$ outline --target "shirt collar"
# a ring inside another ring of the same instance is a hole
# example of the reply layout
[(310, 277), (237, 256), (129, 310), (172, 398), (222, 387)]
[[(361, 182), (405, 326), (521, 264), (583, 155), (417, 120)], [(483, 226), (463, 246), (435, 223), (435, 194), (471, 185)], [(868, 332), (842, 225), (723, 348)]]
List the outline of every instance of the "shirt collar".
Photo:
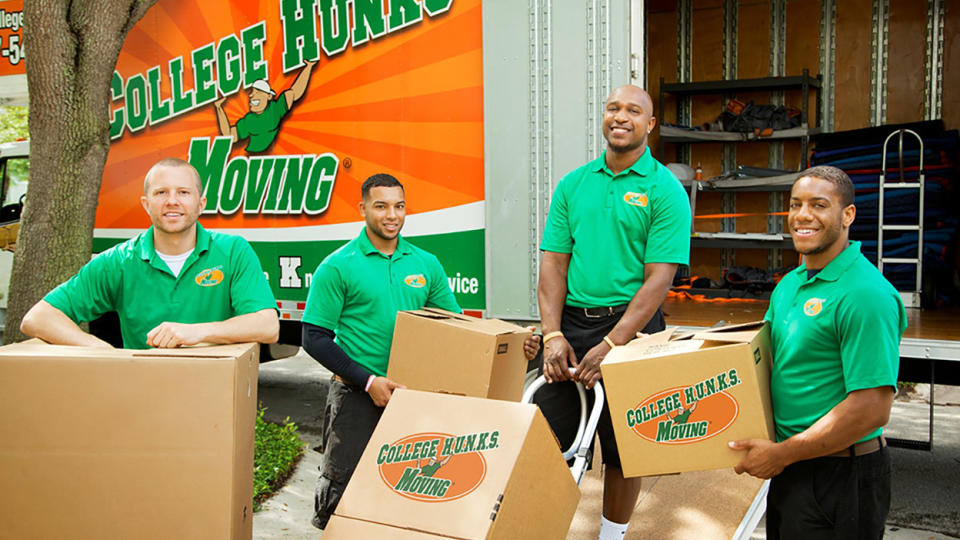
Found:
[[(629, 167), (619, 174), (623, 175), (627, 171), (631, 171), (638, 175), (646, 177), (653, 171), (654, 161), (649, 146), (648, 146), (640, 157)], [(604, 172), (612, 177), (615, 176), (606, 165), (605, 158), (607, 151), (606, 148), (599, 157), (589, 163), (588, 170), (595, 172)]]
[[(141, 234), (140, 245), (140, 258), (146, 261), (152, 261), (156, 256), (156, 250), (154, 244), (154, 227), (152, 226)], [(203, 253), (209, 249), (211, 236), (199, 222), (196, 225), (196, 245), (194, 249), (195, 254)]]
[[(840, 278), (857, 259), (861, 252), (861, 242), (857, 241), (851, 241), (847, 247), (831, 261), (818, 273), (811, 280), (820, 279), (826, 281), (835, 281)], [(803, 281), (807, 281), (805, 274), (807, 270), (805, 263), (796, 269)]]
[[(360, 251), (368, 256), (370, 255), (379, 254), (380, 256), (387, 257), (375, 247), (374, 247), (366, 233), (366, 226), (361, 231), (358, 239)], [(412, 251), (411, 245), (400, 235), (398, 235), (398, 243), (394, 255), (405, 255), (411, 253)]]

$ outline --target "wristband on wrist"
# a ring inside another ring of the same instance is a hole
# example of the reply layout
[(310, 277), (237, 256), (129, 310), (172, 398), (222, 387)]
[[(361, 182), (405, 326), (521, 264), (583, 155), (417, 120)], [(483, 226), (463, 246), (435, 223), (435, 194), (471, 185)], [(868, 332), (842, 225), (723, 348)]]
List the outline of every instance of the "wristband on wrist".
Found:
[(608, 337), (610, 336), (605, 336), (604, 335), (603, 340), (611, 349), (615, 347), (616, 346), (614, 342)]
[(563, 336), (563, 333), (560, 331), (553, 331), (543, 336), (543, 344), (545, 344), (549, 341), (554, 338)]
[(376, 377), (376, 376), (371, 374), (368, 378), (367, 382), (366, 382), (364, 390), (365, 392), (369, 392), (369, 390), (371, 386), (373, 381)]

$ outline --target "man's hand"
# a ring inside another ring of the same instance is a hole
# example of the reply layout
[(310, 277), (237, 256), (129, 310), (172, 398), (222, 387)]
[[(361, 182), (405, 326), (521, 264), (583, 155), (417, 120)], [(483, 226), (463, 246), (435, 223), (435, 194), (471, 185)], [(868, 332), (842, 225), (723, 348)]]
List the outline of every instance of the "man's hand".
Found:
[(204, 335), (201, 324), (191, 324), (168, 322), (164, 322), (151, 330), (147, 335), (147, 345), (157, 348), (171, 348), (194, 345), (204, 342)]
[(603, 359), (611, 349), (605, 341), (601, 341), (587, 352), (587, 353), (581, 360), (575, 374), (575, 379), (582, 383), (587, 390), (591, 389), (597, 381), (601, 378), (600, 365)]
[[(532, 334), (525, 339), (523, 346), (525, 356), (528, 362), (534, 359), (540, 348), (540, 341), (541, 339), (539, 335)], [(536, 330), (536, 326), (527, 326), (526, 329), (532, 332)]]
[(569, 371), (569, 367), (577, 367), (578, 363), (573, 348), (563, 336), (557, 336), (544, 344), (543, 359), (543, 375), (548, 383), (571, 380), (571, 376)]
[(407, 387), (384, 377), (378, 376), (371, 382), (368, 393), (377, 407), (385, 407), (390, 399), (394, 390), (400, 388), (405, 388)]
[(734, 469), (736, 473), (741, 474), (745, 472), (758, 478), (768, 479), (780, 474), (785, 467), (790, 464), (783, 454), (781, 445), (765, 439), (748, 439), (728, 442), (728, 446), (735, 450), (747, 450), (746, 455)]

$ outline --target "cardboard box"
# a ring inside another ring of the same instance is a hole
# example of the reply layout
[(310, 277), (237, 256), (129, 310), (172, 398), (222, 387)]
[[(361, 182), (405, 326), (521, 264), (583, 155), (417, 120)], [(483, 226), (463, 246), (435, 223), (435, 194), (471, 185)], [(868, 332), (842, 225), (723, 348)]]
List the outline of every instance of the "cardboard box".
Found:
[(617, 443), (625, 476), (632, 477), (731, 467), (738, 464), (745, 452), (731, 450), (727, 445), (728, 441), (751, 438), (772, 438), (774, 431), (769, 389), (771, 362), (769, 328), (763, 321), (724, 327), (676, 336), (671, 329), (612, 349), (600, 365)]
[(513, 401), (520, 401), (528, 363), (523, 352), (523, 341), (532, 333), (521, 327), (496, 319), (479, 319), (438, 309), (429, 308), (423, 310), (398, 312), (387, 373), (388, 378), (416, 390)]
[[(502, 540), (521, 538), (529, 540), (564, 538), (581, 495), (545, 419), (535, 405), (406, 390), (395, 391), (336, 509), (337, 523), (324, 531), (324, 540), (364, 538), (419, 538), (396, 530), (447, 538)], [(362, 535), (356, 531), (382, 527), (382, 533)]]
[(253, 455), (259, 345), (249, 344), (165, 350), (120, 350), (59, 346), (30, 342), (0, 347), (0, 536), (12, 538), (146, 538), (169, 539), (252, 538)]

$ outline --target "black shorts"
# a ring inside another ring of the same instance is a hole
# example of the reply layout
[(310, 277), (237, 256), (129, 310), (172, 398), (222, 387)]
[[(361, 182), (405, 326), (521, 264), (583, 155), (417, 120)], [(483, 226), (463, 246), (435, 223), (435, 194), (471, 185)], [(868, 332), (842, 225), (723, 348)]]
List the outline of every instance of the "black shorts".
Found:
[(891, 462), (889, 448), (885, 447), (878, 451), (857, 457), (822, 457), (790, 464), (777, 476), (772, 479), (767, 497), (766, 528), (767, 538), (773, 540), (808, 539), (812, 540), (829, 539), (873, 540), (882, 538), (890, 505), (891, 479)]
[[(579, 425), (580, 413), (579, 394), (573, 381), (564, 381), (545, 385), (535, 395), (533, 400), (539, 407), (559, 440), (564, 451), (572, 444)], [(565, 306), (562, 315), (561, 330), (573, 349), (578, 360), (583, 358), (587, 352), (601, 341), (614, 327), (623, 315), (624, 311), (600, 318), (588, 318), (582, 309)], [(620, 469), (620, 459), (614, 436), (608, 405), (605, 401), (597, 428), (597, 435), (600, 440), (603, 464)], [(659, 307), (650, 320), (641, 331), (645, 333), (659, 332), (665, 328), (665, 319)], [(587, 391), (588, 408), (593, 406), (593, 391)], [(591, 451), (594, 444), (591, 440)]]

